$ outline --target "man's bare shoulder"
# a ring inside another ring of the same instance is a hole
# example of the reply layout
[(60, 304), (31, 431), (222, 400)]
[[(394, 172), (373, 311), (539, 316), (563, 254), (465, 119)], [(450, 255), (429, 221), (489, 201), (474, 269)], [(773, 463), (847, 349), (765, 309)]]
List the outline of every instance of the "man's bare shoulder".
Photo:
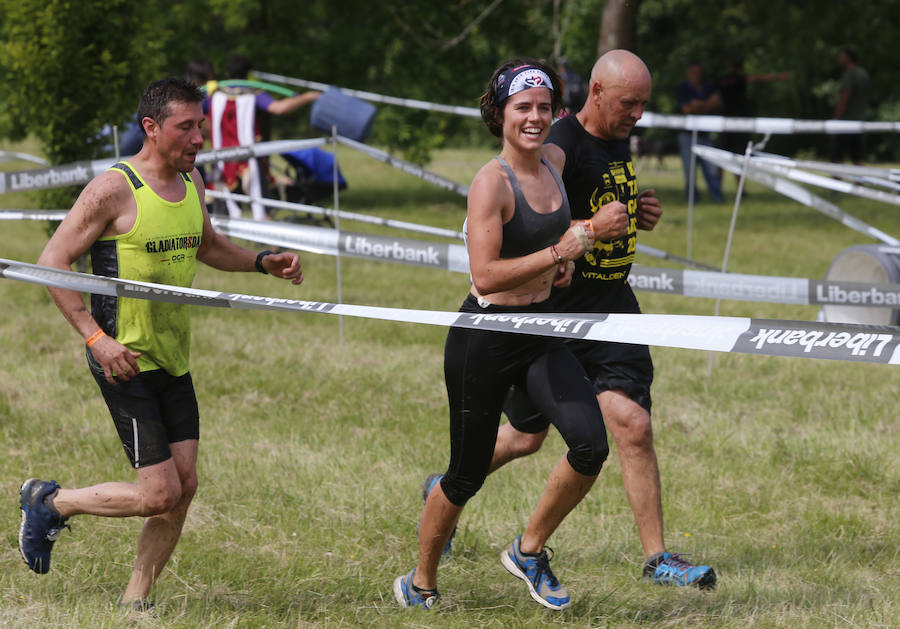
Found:
[(107, 170), (96, 177), (85, 187), (72, 209), (73, 212), (106, 218), (108, 222), (128, 209), (128, 202), (131, 198), (131, 190), (122, 172)]

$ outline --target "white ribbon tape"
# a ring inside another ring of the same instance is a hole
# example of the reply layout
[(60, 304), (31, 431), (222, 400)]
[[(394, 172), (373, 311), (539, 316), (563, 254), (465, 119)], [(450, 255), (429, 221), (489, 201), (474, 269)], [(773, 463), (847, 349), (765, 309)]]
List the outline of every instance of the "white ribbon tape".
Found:
[(0, 161), (16, 160), (27, 161), (41, 165), (48, 166), (48, 162), (43, 158), (29, 154), (20, 152), (0, 150)]
[[(38, 169), (10, 172), (0, 172), (0, 193), (23, 191), (84, 184), (117, 162), (114, 158), (84, 161)], [(316, 139), (288, 140), (265, 142), (245, 147), (233, 147), (202, 151), (197, 155), (196, 164), (204, 164), (220, 160), (229, 161), (242, 161), (250, 158), (321, 146), (327, 141), (323, 138)]]
[(445, 189), (453, 191), (463, 196), (468, 196), (468, 186), (453, 181), (425, 170), (418, 166), (409, 162), (393, 156), (383, 151), (362, 143), (339, 135), (336, 140), (342, 144), (388, 164), (397, 169)]
[(478, 314), (390, 308), (298, 300), (210, 291), (89, 275), (0, 259), (0, 275), (9, 279), (84, 292), (213, 307), (321, 313), (383, 320), (568, 338), (663, 346), (687, 349), (865, 362), (900, 364), (900, 328), (891, 327), (707, 316), (632, 314), (586, 315)]
[[(799, 168), (788, 159), (780, 160), (772, 156), (759, 157), (751, 155), (749, 167), (777, 175), (796, 181), (848, 194), (896, 205), (900, 205), (900, 194), (896, 194), (879, 190), (875, 190), (832, 177), (808, 172)], [(838, 168), (825, 168), (821, 170), (846, 176), (851, 171)], [(743, 158), (732, 153), (730, 154), (738, 158), (736, 163), (740, 164)], [(805, 162), (809, 164), (821, 164), (817, 162)], [(881, 172), (890, 172), (886, 168)], [(870, 172), (876, 169), (865, 169)], [(889, 174), (894, 177), (894, 172)], [(856, 176), (855, 172), (850, 176)]]
[[(850, 228), (889, 245), (895, 245), (900, 244), (899, 240), (842, 211), (838, 207), (798, 185), (759, 169), (751, 161), (746, 170), (746, 177), (770, 187), (780, 193), (820, 212), (840, 222)], [(743, 157), (733, 153), (712, 147), (697, 145), (693, 149), (696, 154), (720, 167), (737, 174), (742, 172)]]
[[(881, 284), (860, 282), (816, 280), (796, 278), (659, 268), (634, 265), (628, 277), (629, 284), (636, 290), (692, 297), (803, 305), (828, 305), (900, 308), (900, 284)], [(324, 255), (337, 255), (430, 267), (469, 274), (467, 251), (463, 245), (423, 241), (370, 234), (348, 232), (312, 226), (224, 217), (213, 215), (211, 220), (214, 227), (227, 236)], [(0, 219), (62, 220), (66, 211), (0, 211)]]
[[(900, 133), (900, 122), (874, 122), (839, 120), (801, 120), (768, 117), (750, 118), (727, 117), (715, 115), (673, 115), (645, 112), (636, 126), (651, 128), (664, 128), (682, 130), (697, 130), (703, 132), (737, 132), (783, 134), (851, 134), (865, 132)], [(364, 100), (430, 111), (455, 114), (480, 119), (480, 110), (476, 108), (444, 105), (417, 100), (393, 97), (375, 93), (338, 87), (344, 93)], [(335, 86), (317, 82), (304, 80), (266, 72), (254, 71), (253, 75), (262, 80), (323, 91)]]
[(881, 178), (900, 183), (900, 169), (837, 163), (808, 160), (797, 160), (771, 153), (754, 153), (752, 159), (756, 162), (765, 162), (798, 168), (811, 169), (842, 176), (852, 176)]
[(463, 233), (453, 230), (422, 225), (364, 214), (330, 209), (322, 207), (238, 194), (206, 189), (206, 195), (211, 198), (229, 199), (240, 202), (248, 203), (252, 202), (261, 204), (267, 207), (286, 209), (293, 211), (330, 217), (336, 216), (342, 219), (352, 220), (369, 224), (379, 225), (403, 230), (463, 240)]

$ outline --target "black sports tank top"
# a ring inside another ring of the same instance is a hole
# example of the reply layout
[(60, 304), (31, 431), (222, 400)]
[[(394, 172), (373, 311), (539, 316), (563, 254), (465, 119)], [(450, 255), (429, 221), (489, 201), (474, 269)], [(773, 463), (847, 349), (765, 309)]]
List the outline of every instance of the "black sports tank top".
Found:
[(542, 157), (541, 162), (548, 168), (561, 192), (562, 200), (560, 207), (556, 210), (547, 214), (535, 212), (528, 203), (511, 168), (501, 157), (495, 157), (507, 173), (514, 193), (515, 204), (513, 216), (503, 227), (500, 258), (520, 257), (555, 244), (568, 228), (571, 221), (571, 212), (566, 192), (561, 179), (549, 163)]

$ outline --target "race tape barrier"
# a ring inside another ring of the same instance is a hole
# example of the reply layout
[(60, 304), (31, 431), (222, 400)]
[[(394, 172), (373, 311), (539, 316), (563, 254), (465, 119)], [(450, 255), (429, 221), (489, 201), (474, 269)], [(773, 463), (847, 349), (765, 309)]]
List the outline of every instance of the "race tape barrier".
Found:
[(254, 76), (264, 80), (321, 91), (336, 88), (348, 95), (367, 101), (401, 106), (409, 108), (453, 114), (467, 117), (480, 118), (480, 112), (479, 108), (454, 106), (437, 104), (419, 100), (393, 97), (370, 92), (345, 88), (340, 88), (324, 83), (300, 79), (259, 71), (252, 71)]
[[(42, 189), (84, 184), (111, 167), (117, 161), (113, 158), (97, 159), (37, 169), (9, 172), (0, 172), (0, 193)], [(321, 146), (327, 142), (324, 138), (299, 140), (285, 140), (259, 143), (251, 146), (241, 147), (232, 147), (203, 151), (198, 153), (195, 164), (200, 165), (220, 160), (229, 161), (242, 161), (250, 158)]]
[(353, 212), (329, 209), (324, 207), (250, 196), (222, 191), (206, 190), (206, 196), (212, 198), (228, 199), (246, 203), (255, 202), (267, 207), (286, 209), (292, 211), (331, 217), (337, 216), (338, 218), (415, 232), (450, 238), (463, 239), (463, 233), (448, 229), (429, 226)]
[(20, 152), (0, 150), (0, 161), (7, 161), (16, 160), (27, 161), (46, 166), (49, 163), (43, 158), (29, 154)]
[(686, 131), (711, 132), (732, 132), (783, 135), (806, 134), (857, 134), (867, 132), (900, 133), (900, 122), (874, 122), (843, 120), (807, 120), (767, 117), (747, 118), (716, 115), (692, 115), (662, 114), (645, 111), (642, 117), (635, 126), (650, 128), (666, 128)]
[[(900, 308), (900, 284), (839, 281), (822, 281), (810, 279), (659, 268), (634, 265), (627, 280), (635, 290), (685, 296), (800, 305), (832, 305)], [(328, 255), (340, 255), (423, 266), (463, 273), (469, 273), (467, 249), (463, 246), (348, 232), (338, 232), (332, 229), (228, 218), (215, 216), (211, 218), (216, 229), (227, 235), (264, 244), (273, 244)]]
[[(842, 211), (838, 207), (804, 188), (787, 180), (762, 171), (751, 163), (746, 168), (746, 177), (772, 188), (776, 191), (822, 213), (852, 229), (886, 244), (893, 245), (900, 244), (899, 240)], [(733, 153), (712, 147), (696, 145), (693, 150), (697, 155), (731, 172), (738, 174), (742, 172), (743, 157)]]
[(82, 292), (211, 307), (300, 312), (350, 316), (360, 318), (599, 341), (604, 341), (722, 352), (891, 364), (900, 364), (900, 327), (859, 325), (712, 316), (632, 314), (561, 315), (463, 313), (392, 308), (299, 300), (213, 291), (110, 278), (55, 269), (0, 258), (0, 275), (9, 279)]
[[(627, 280), (634, 290), (700, 298), (709, 298), (768, 303), (804, 305), (853, 306), (900, 308), (900, 284), (824, 280), (658, 268), (634, 264)], [(464, 246), (450, 243), (438, 243), (370, 234), (349, 232), (313, 226), (225, 217), (213, 215), (211, 221), (215, 229), (230, 237), (324, 255), (338, 255), (427, 267), (462, 273), (469, 273), (467, 251)], [(41, 220), (61, 220), (66, 211), (0, 211), (0, 220), (30, 218)]]
[(865, 176), (860, 177), (852, 176), (857, 180), (863, 183), (869, 184), (886, 188), (900, 192), (900, 184), (892, 181), (875, 177)]
[(339, 231), (328, 228), (216, 216), (211, 216), (214, 228), (227, 236), (327, 255), (338, 255), (415, 265), (464, 273), (468, 273), (468, 258), (465, 246), (449, 243), (438, 243), (370, 234)]
[(767, 162), (794, 167), (820, 171), (837, 175), (846, 176), (881, 178), (894, 182), (900, 182), (900, 169), (836, 163), (807, 160), (798, 160), (771, 153), (753, 153), (753, 159), (760, 162)]
[[(680, 130), (707, 132), (744, 132), (764, 134), (854, 134), (866, 132), (900, 133), (900, 122), (875, 122), (840, 120), (802, 120), (768, 117), (749, 118), (714, 115), (673, 115), (645, 112), (636, 126), (648, 128), (664, 128)], [(423, 110), (454, 114), (474, 118), (481, 118), (479, 108), (444, 105), (418, 100), (393, 97), (375, 93), (339, 87), (346, 94), (365, 100)], [(264, 80), (323, 91), (335, 87), (328, 84), (289, 77), (266, 72), (254, 71), (255, 76)]]
[(341, 136), (337, 136), (338, 142), (390, 165), (397, 169), (424, 180), (437, 186), (457, 193), (463, 196), (468, 196), (468, 186), (453, 181), (428, 171), (412, 163), (393, 156), (385, 152), (357, 141)]
[(67, 210), (38, 210), (16, 209), (9, 209), (7, 210), (0, 210), (0, 220), (39, 220), (62, 221), (68, 212)]
[(785, 163), (781, 163), (770, 158), (764, 159), (751, 156), (749, 166), (753, 168), (772, 174), (784, 177), (788, 179), (847, 194), (851, 194), (861, 197), (896, 205), (900, 205), (900, 194), (893, 193), (877, 190), (832, 177), (809, 172)]

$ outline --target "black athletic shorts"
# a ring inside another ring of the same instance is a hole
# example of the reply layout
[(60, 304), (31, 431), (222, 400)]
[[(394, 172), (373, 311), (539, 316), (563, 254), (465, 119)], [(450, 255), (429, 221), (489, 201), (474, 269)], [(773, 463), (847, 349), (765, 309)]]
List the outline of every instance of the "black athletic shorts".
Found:
[(102, 369), (88, 349), (86, 353), (91, 371), (106, 402), (127, 456), (134, 468), (145, 467), (168, 460), (171, 456), (170, 443), (199, 438), (199, 411), (190, 372), (176, 378), (160, 368), (142, 372), (128, 381), (117, 379), (117, 384), (111, 385), (106, 379)]
[[(650, 389), (653, 378), (653, 365), (648, 346), (641, 345), (594, 341), (572, 340), (566, 343), (584, 369), (597, 394), (607, 390), (620, 389), (630, 398), (650, 413), (652, 404)], [(522, 388), (514, 385), (510, 389), (505, 400), (503, 409), (513, 427), (521, 432), (535, 434), (546, 430), (550, 424), (549, 420), (540, 413)]]

